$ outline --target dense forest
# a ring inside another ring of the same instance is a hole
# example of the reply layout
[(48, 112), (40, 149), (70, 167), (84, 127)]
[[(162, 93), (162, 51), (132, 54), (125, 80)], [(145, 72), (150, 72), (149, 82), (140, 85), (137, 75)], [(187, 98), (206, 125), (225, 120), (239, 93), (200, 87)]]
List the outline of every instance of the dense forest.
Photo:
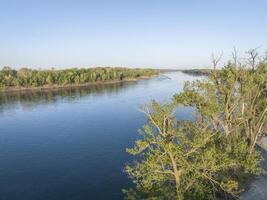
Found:
[(82, 69), (73, 68), (69, 69), (57, 70), (53, 69), (49, 70), (36, 70), (32, 69), (24, 68), (17, 70), (12, 69), (9, 67), (4, 67), (0, 72), (0, 90), (11, 88), (26, 88), (48, 86), (61, 86), (75, 84), (82, 84), (98, 82), (111, 81), (117, 81), (132, 79), (137, 79), (141, 77), (149, 77), (158, 74), (157, 70), (150, 69), (146, 69), (134, 68), (136, 69), (128, 68), (112, 68), (108, 67), (102, 68), (102, 67)]
[[(267, 57), (261, 60), (255, 50), (251, 50), (245, 63), (239, 62), (235, 52), (233, 58), (229, 63), (218, 70), (219, 57), (213, 60), (213, 69), (206, 78), (186, 83), (182, 92), (174, 95), (172, 101), (161, 105), (154, 100), (150, 105), (145, 105), (142, 110), (147, 117), (148, 121), (139, 132), (141, 136), (134, 146), (126, 151), (133, 155), (138, 155), (137, 161), (126, 166), (125, 170), (135, 185), (133, 189), (124, 190), (127, 199), (175, 199), (179, 200), (188, 199), (235, 199), (242, 190), (245, 183), (253, 177), (262, 174), (261, 164), (262, 156), (256, 144), (259, 138), (266, 134), (267, 128)], [(180, 120), (175, 117), (180, 107), (195, 107), (195, 120)]]

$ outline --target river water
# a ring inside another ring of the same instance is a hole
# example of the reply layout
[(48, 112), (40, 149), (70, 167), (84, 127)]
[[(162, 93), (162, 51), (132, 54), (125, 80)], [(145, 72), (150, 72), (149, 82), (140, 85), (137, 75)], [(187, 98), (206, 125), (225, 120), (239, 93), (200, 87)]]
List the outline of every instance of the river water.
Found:
[[(146, 122), (146, 118), (139, 110), (140, 106), (154, 99), (162, 103), (170, 100), (174, 94), (182, 90), (184, 82), (196, 79), (195, 77), (178, 72), (166, 73), (170, 79), (162, 76), (155, 77), (149, 80), (141, 80), (137, 82), (128, 82), (54, 91), (33, 92), (6, 94), (0, 94), (0, 200), (96, 200), (101, 199), (106, 200), (111, 199), (118, 200), (123, 198), (122, 189), (131, 186), (130, 182), (123, 170), (125, 163), (134, 159), (125, 152), (126, 147), (131, 147), (138, 136), (137, 130)], [(176, 114), (177, 118), (189, 119), (193, 111), (188, 108), (179, 108)]]

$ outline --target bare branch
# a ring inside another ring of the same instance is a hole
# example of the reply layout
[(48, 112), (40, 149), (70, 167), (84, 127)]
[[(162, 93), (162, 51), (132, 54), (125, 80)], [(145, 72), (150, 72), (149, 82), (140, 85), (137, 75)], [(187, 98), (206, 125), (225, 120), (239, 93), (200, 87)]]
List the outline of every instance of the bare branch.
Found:
[(256, 65), (259, 58), (258, 49), (260, 47), (256, 47), (258, 48), (251, 49), (246, 52), (248, 54), (248, 58), (247, 60), (253, 71), (254, 70), (255, 70)]
[(213, 65), (214, 71), (217, 67), (217, 66), (221, 59), (223, 55), (223, 52), (221, 52), (219, 56), (214, 56), (214, 55), (212, 52), (211, 59)]
[(232, 57), (235, 67), (237, 67), (238, 61), (238, 49), (237, 51), (236, 47), (233, 48)]

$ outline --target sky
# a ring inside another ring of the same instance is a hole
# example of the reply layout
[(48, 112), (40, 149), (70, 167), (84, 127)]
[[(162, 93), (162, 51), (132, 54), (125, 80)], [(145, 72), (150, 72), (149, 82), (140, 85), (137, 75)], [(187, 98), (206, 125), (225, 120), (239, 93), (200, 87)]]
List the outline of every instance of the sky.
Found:
[(0, 0), (0, 66), (10, 66), (14, 68), (28, 67), (41, 69), (53, 67), (57, 68), (107, 66), (170, 68), (180, 69), (209, 67), (211, 53), (218, 54), (224, 51), (224, 60), (228, 59), (234, 46), (243, 54), (247, 49), (256, 48), (263, 52), (267, 49), (267, 0), (155, 0), (53, 0)]

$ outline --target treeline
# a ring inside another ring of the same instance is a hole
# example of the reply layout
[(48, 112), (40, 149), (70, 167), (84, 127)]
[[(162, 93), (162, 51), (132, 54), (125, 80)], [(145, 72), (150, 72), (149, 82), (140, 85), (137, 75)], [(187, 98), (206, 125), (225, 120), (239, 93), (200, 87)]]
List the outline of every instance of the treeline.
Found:
[[(242, 190), (245, 182), (250, 178), (263, 173), (260, 165), (262, 158), (260, 151), (256, 147), (257, 140), (266, 134), (267, 118), (267, 57), (260, 59), (254, 50), (249, 52), (248, 58), (245, 63), (240, 63), (235, 55), (232, 60), (220, 70), (216, 70), (220, 59), (213, 59), (213, 69), (207, 78), (186, 83), (182, 92), (174, 96), (171, 102), (161, 105), (154, 101), (148, 106), (144, 106), (143, 111), (149, 120), (139, 132), (142, 136), (128, 152), (133, 155), (138, 155), (137, 161), (126, 166), (125, 170), (133, 181), (136, 187), (125, 191), (125, 199), (174, 199), (178, 200), (189, 199), (196, 200), (205, 199), (235, 199)], [(195, 121), (177, 119), (175, 114), (180, 106), (195, 107)]]
[(110, 81), (132, 79), (136, 79), (142, 77), (149, 77), (158, 74), (157, 70), (150, 69), (146, 69), (134, 68), (136, 69), (128, 68), (112, 68), (108, 67), (102, 68), (103, 67), (92, 68), (84, 69), (86, 68), (79, 69), (75, 68), (60, 70), (50, 69), (52, 70), (36, 70), (32, 69), (24, 68), (18, 70), (12, 69), (9, 67), (4, 67), (0, 72), (0, 89), (5, 89), (13, 87), (21, 88), (20, 87), (26, 88), (33, 87), (51, 86), (58, 85), (58, 86), (76, 84), (82, 84), (98, 82)]
[(181, 70), (183, 73), (196, 76), (206, 76), (210, 74), (211, 72), (211, 70), (209, 69), (189, 69), (187, 70)]

